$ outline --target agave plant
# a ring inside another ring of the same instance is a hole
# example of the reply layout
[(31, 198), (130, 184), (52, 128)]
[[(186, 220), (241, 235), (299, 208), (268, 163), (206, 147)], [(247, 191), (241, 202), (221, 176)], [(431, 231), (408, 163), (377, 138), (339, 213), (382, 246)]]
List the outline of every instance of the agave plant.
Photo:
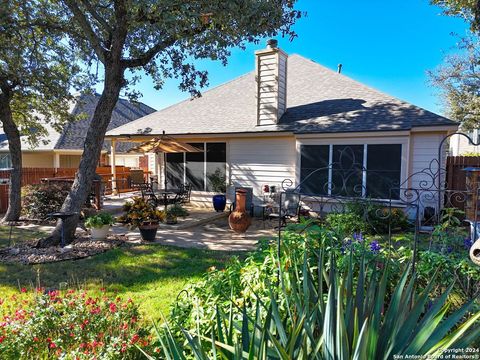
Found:
[[(167, 323), (157, 329), (158, 339), (163, 352), (162, 357), (169, 359), (185, 359), (192, 356), (197, 359), (360, 359), (389, 359), (396, 355), (425, 355), (438, 356), (446, 349), (467, 347), (480, 338), (480, 327), (477, 323), (480, 318), (480, 312), (472, 314), (473, 299), (454, 312), (449, 312), (448, 298), (453, 286), (446, 289), (440, 297), (432, 301), (429, 296), (435, 283), (435, 279), (421, 292), (415, 291), (415, 275), (411, 276), (410, 268), (406, 267), (394, 289), (388, 289), (389, 267), (365, 266), (364, 260), (356, 269), (351, 261), (346, 275), (341, 279), (336, 269), (334, 259), (330, 259), (330, 271), (326, 272), (324, 249), (317, 253), (318, 259), (312, 266), (311, 256), (304, 255), (303, 260), (292, 262), (289, 267), (279, 266), (279, 280), (277, 284), (267, 284), (270, 290), (268, 302), (259, 300), (247, 311), (246, 305), (239, 307), (232, 302), (227, 312), (218, 307), (208, 333), (193, 333), (182, 330), (183, 339), (176, 338)], [(145, 354), (150, 359), (154, 358)]]

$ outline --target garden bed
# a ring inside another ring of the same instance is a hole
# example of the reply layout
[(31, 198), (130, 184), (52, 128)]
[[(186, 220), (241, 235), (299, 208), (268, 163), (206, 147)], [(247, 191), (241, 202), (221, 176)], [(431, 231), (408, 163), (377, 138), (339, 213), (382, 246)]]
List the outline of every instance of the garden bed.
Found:
[(126, 236), (111, 235), (105, 240), (93, 240), (89, 237), (78, 237), (69, 245), (63, 248), (59, 246), (44, 248), (35, 248), (36, 241), (29, 241), (7, 248), (0, 250), (0, 263), (10, 263), (37, 264), (80, 259), (102, 253), (122, 245), (127, 241)]

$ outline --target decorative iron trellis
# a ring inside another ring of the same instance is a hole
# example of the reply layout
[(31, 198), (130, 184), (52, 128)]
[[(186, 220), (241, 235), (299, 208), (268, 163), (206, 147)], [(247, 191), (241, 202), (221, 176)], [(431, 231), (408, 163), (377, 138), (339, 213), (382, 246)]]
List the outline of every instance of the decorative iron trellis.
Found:
[[(413, 232), (413, 249), (412, 272), (414, 272), (417, 260), (419, 232), (423, 225), (433, 225), (441, 223), (442, 209), (464, 203), (480, 194), (480, 189), (449, 189), (446, 179), (446, 169), (443, 165), (446, 159), (445, 143), (455, 134), (467, 138), (470, 144), (477, 145), (466, 133), (454, 133), (443, 138), (438, 147), (438, 157), (431, 160), (429, 166), (421, 170), (411, 174), (401, 182), (390, 179), (383, 179), (389, 183), (389, 196), (384, 199), (377, 199), (368, 197), (368, 190), (365, 181), (358, 182), (360, 174), (365, 174), (370, 171), (364, 167), (363, 163), (355, 159), (355, 152), (348, 145), (342, 149), (337, 162), (330, 162), (328, 166), (315, 169), (302, 179), (298, 185), (294, 186), (292, 179), (286, 179), (282, 182), (277, 204), (279, 216), (278, 225), (277, 251), (279, 257), (281, 252), (281, 237), (285, 218), (293, 215), (293, 204), (301, 203), (307, 206), (321, 218), (330, 213), (344, 213), (352, 202), (362, 209), (363, 218), (378, 235), (384, 237), (388, 244), (392, 245), (392, 218), (395, 211), (403, 211), (411, 221)], [(324, 183), (316, 184), (313, 188), (321, 190), (313, 193), (305, 190), (312, 179), (323, 179), (327, 173), (329, 178)], [(385, 235), (375, 230), (375, 220), (381, 220), (387, 224), (388, 231)], [(471, 220), (473, 230), (473, 238), (477, 239), (477, 218)], [(370, 209), (372, 204), (383, 205), (372, 213)], [(477, 214), (477, 200), (474, 204), (474, 213)], [(335, 180), (331, 175), (335, 171)]]

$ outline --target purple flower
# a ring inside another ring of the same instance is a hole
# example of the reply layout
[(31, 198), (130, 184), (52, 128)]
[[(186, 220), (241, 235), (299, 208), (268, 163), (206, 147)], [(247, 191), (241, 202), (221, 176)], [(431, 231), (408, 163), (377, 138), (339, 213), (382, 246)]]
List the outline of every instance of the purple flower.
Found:
[(348, 240), (344, 242), (345, 243), (341, 246), (341, 250), (342, 254), (345, 254), (346, 250), (349, 250), (352, 244), (352, 240), (350, 239), (348, 239)]
[(473, 244), (473, 240), (472, 240), (468, 237), (464, 239), (464, 247), (468, 250), (470, 249)]
[(447, 248), (447, 252), (448, 254), (452, 253), (453, 249), (453, 247), (452, 246), (448, 246)]
[(374, 240), (369, 244), (371, 252), (375, 254), (379, 254), (378, 253), (381, 249), (381, 247), (378, 241)]
[(360, 231), (357, 235), (356, 231), (353, 235), (353, 239), (358, 242), (363, 242), (364, 239), (362, 234)]

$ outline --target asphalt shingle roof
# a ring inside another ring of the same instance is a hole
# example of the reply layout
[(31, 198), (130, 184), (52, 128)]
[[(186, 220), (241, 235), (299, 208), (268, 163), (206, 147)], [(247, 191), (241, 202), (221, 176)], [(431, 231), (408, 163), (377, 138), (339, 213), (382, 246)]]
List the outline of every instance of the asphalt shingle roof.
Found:
[(143, 134), (161, 134), (163, 130), (168, 134), (198, 134), (221, 133), (268, 132), (285, 131), (299, 133), (366, 132), (371, 131), (406, 130), (420, 126), (457, 125), (453, 121), (378, 91), (301, 56), (292, 54), (288, 59), (287, 90), (287, 110), (277, 125), (257, 126), (256, 121), (255, 74), (251, 72), (203, 93), (202, 97), (191, 100), (186, 100), (109, 131), (106, 135)]
[[(55, 146), (55, 149), (83, 149), (83, 147), (87, 131), (90, 124), (99, 99), (99, 95), (82, 95), (78, 100), (72, 112), (73, 115), (77, 115), (84, 114), (84, 117), (76, 121), (72, 121), (65, 126), (61, 135)], [(110, 130), (126, 124), (154, 112), (154, 109), (142, 103), (132, 103), (125, 99), (119, 99), (113, 111), (110, 123), (107, 130)], [(119, 142), (117, 150), (120, 151), (125, 150), (129, 145)], [(108, 144), (104, 144), (104, 149), (109, 151)]]
[[(100, 95), (88, 95), (84, 94), (79, 96), (74, 104), (72, 104), (71, 112), (75, 115), (84, 114), (80, 119), (65, 124), (61, 132), (56, 131), (50, 124), (45, 124), (49, 136), (42, 138), (37, 147), (32, 149), (23, 137), (22, 142), (22, 148), (25, 150), (52, 150), (56, 149), (71, 150), (82, 150), (88, 128), (92, 120), (94, 111), (98, 102)], [(154, 109), (140, 102), (133, 103), (125, 99), (119, 99), (113, 111), (108, 130), (124, 125), (132, 121), (154, 112)], [(8, 150), (8, 142), (4, 133), (0, 127), (0, 150)], [(132, 144), (119, 142), (117, 145), (117, 151), (121, 152), (125, 151), (132, 146)], [(110, 150), (108, 142), (104, 144), (104, 150)]]

